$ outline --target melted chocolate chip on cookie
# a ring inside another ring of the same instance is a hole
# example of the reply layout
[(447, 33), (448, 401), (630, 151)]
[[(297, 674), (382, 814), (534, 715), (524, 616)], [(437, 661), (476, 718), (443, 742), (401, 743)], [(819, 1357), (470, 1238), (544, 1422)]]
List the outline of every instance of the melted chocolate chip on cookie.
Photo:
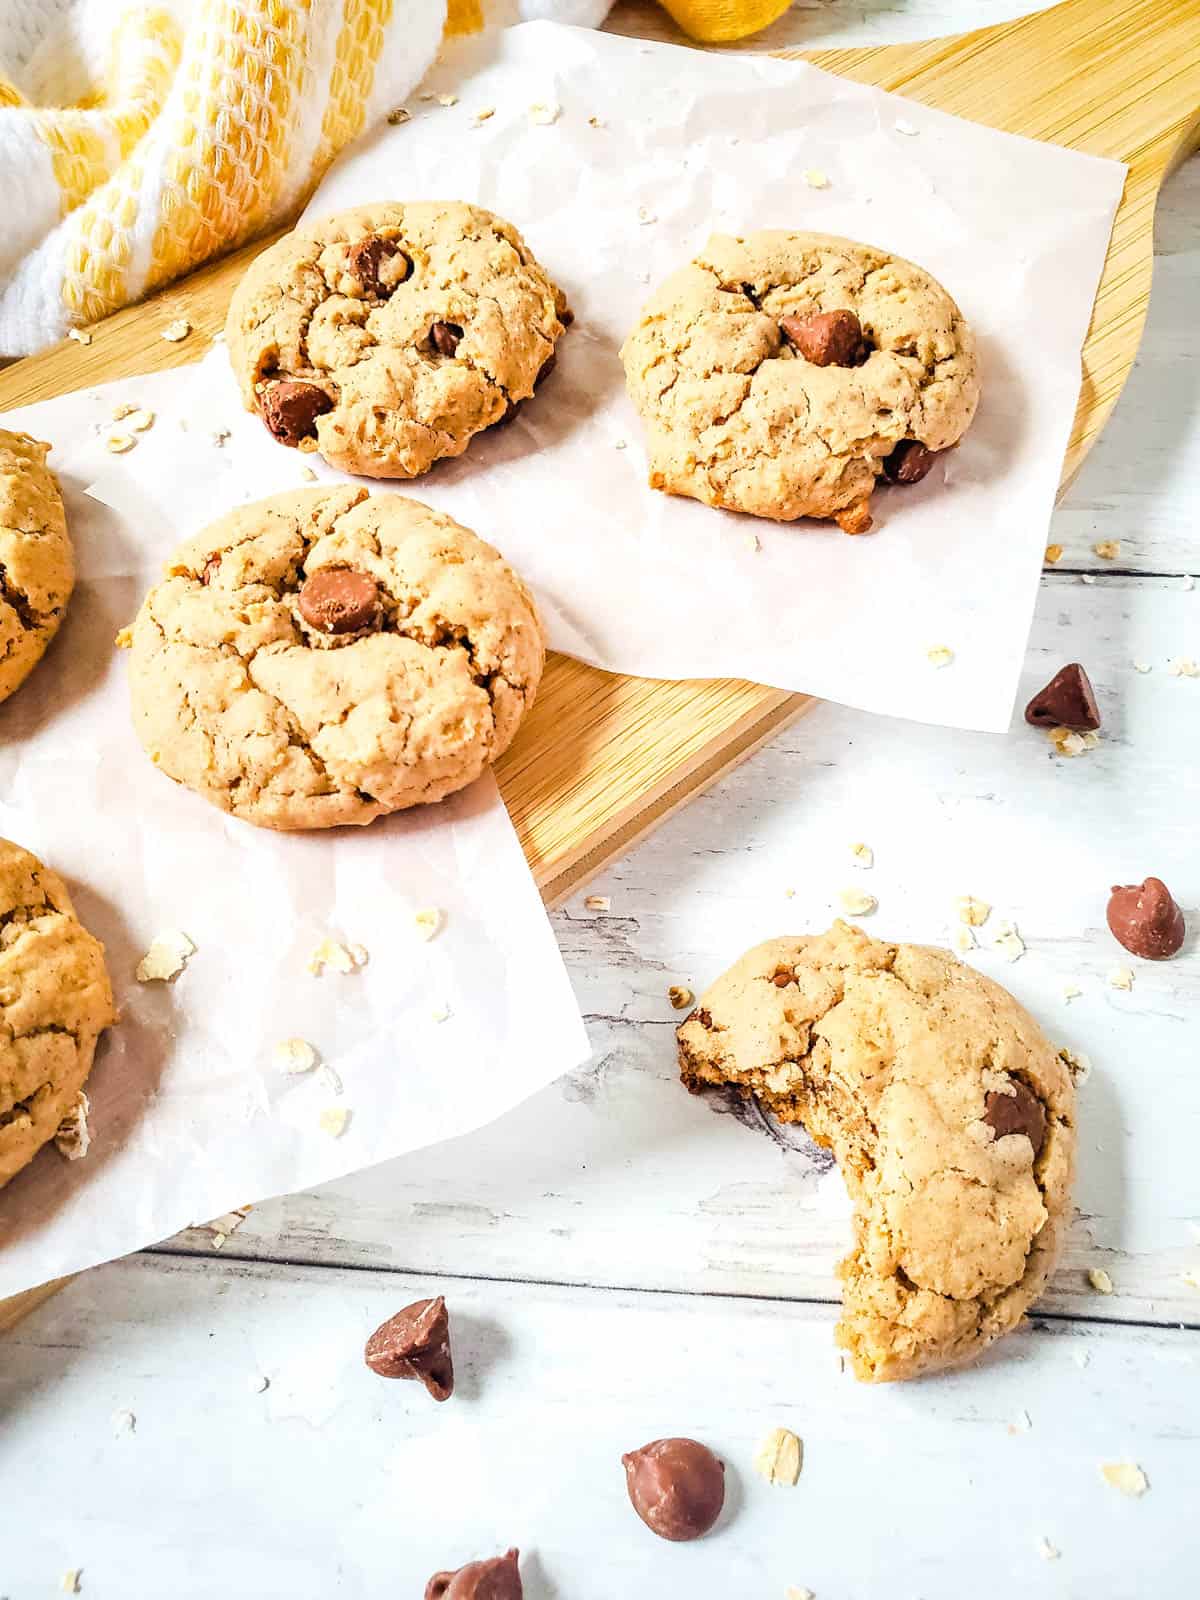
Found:
[(307, 578), (299, 593), (298, 608), (304, 621), (317, 631), (333, 635), (357, 632), (377, 622), (380, 618), (379, 589), (373, 577), (351, 568), (323, 568)]

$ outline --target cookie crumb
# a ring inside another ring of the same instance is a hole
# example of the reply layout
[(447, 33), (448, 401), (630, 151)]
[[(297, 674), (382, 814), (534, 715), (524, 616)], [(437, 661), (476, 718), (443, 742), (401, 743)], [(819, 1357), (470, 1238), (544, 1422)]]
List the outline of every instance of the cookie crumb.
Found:
[(220, 1248), (229, 1236), (238, 1230), (250, 1212), (251, 1206), (245, 1206), (226, 1213), (204, 1224), (213, 1234), (214, 1248)]
[(1114, 1286), (1110, 1275), (1104, 1268), (1089, 1268), (1086, 1275), (1088, 1283), (1094, 1291), (1104, 1295), (1111, 1295), (1114, 1291)]
[(852, 888), (838, 892), (838, 902), (842, 910), (850, 915), (863, 916), (872, 914), (879, 906), (876, 897), (862, 890)]
[(1057, 727), (1047, 730), (1047, 736), (1057, 753), (1065, 757), (1076, 757), (1096, 748), (1100, 742), (1098, 734), (1092, 730), (1082, 733), (1063, 727)]
[(439, 93), (435, 97), (439, 105), (447, 108), (452, 107), (458, 103), (459, 98), (456, 94), (450, 93)]
[(785, 1593), (785, 1600), (816, 1600), (815, 1592), (807, 1588), (789, 1586)]
[(606, 912), (611, 908), (611, 900), (609, 896), (595, 895), (585, 896), (584, 903), (585, 909), (593, 911)]
[(1045, 547), (1044, 556), (1044, 560), (1046, 564), (1052, 565), (1056, 564), (1061, 559), (1064, 552), (1064, 548), (1061, 544), (1053, 543)]
[(627, 441), (622, 438), (616, 440), (614, 443), (614, 448), (618, 450), (623, 450), (627, 448)]
[(1133, 669), (1140, 674), (1148, 674), (1152, 669), (1151, 664), (1140, 660), (1132, 660)]
[(1107, 981), (1112, 988), (1131, 992), (1134, 982), (1134, 974), (1132, 970), (1126, 967), (1116, 967), (1109, 972)]
[(1200, 677), (1200, 668), (1194, 659), (1186, 657), (1175, 657), (1167, 661), (1166, 672), (1171, 676), (1193, 678)]
[(178, 976), (184, 969), (188, 960), (197, 948), (187, 934), (180, 931), (170, 931), (154, 937), (149, 949), (136, 968), (135, 976), (138, 982), (169, 981)]
[(411, 121), (411, 115), (407, 109), (403, 107), (397, 107), (388, 113), (386, 120), (388, 125), (393, 126), (399, 126)]
[(657, 218), (656, 214), (644, 206), (638, 207), (637, 218), (639, 225), (648, 225), (656, 222)]
[(802, 175), (803, 180), (808, 187), (818, 190), (824, 189), (830, 186), (830, 181), (827, 175), (820, 169), (811, 168), (803, 170)]
[(229, 429), (220, 429), (212, 432), (211, 437), (211, 441), (215, 447), (220, 448), (224, 446), (232, 435)]
[(861, 842), (850, 843), (849, 849), (851, 857), (855, 865), (864, 870), (872, 868), (874, 860), (873, 851), (869, 845)]
[(175, 343), (182, 342), (193, 331), (190, 322), (185, 318), (179, 318), (168, 324), (162, 331), (161, 336), (165, 341)]
[(1128, 1497), (1139, 1498), (1147, 1492), (1149, 1485), (1144, 1473), (1135, 1463), (1124, 1461), (1102, 1463), (1100, 1467), (1101, 1476), (1108, 1485)]
[(81, 1592), (81, 1581), (82, 1569), (69, 1569), (63, 1574), (60, 1585), (61, 1591), (70, 1594), (77, 1594)]
[(977, 947), (977, 940), (971, 927), (964, 925), (959, 925), (954, 930), (952, 936), (952, 943), (957, 951), (962, 955)]
[(1014, 962), (1022, 957), (1026, 952), (1026, 947), (1015, 925), (1009, 922), (1003, 922), (999, 924), (997, 935), (991, 947), (1007, 961)]
[(598, 129), (605, 127), (603, 120), (596, 116), (589, 116), (588, 121), (588, 125), (593, 128)]
[(334, 1138), (340, 1138), (346, 1129), (350, 1116), (349, 1110), (339, 1106), (326, 1107), (321, 1113), (318, 1120), (320, 1129), (327, 1134)]
[(415, 914), (414, 921), (419, 937), (427, 942), (433, 939), (439, 932), (443, 924), (443, 913), (435, 908), (425, 908)]
[(1091, 1075), (1091, 1061), (1086, 1055), (1074, 1053), (1066, 1047), (1060, 1047), (1056, 1053), (1067, 1069), (1076, 1085), (1083, 1085)]
[(944, 645), (929, 647), (926, 652), (927, 659), (934, 668), (939, 669), (946, 667), (953, 662), (955, 658), (953, 650)]
[(1038, 1552), (1044, 1561), (1053, 1561), (1059, 1559), (1061, 1552), (1044, 1535), (1038, 1542)]
[(116, 1410), (112, 1415), (111, 1422), (114, 1436), (119, 1437), (126, 1435), (131, 1435), (135, 1432), (136, 1422), (135, 1414), (130, 1410)]
[(958, 918), (964, 924), (971, 927), (980, 927), (986, 923), (991, 913), (991, 905), (970, 895), (956, 897), (955, 905)]
[(1200, 1270), (1196, 1269), (1189, 1269), (1180, 1274), (1181, 1281), (1190, 1288), (1200, 1290)]
[(85, 330), (74, 328), (70, 328), (67, 332), (67, 338), (81, 345), (86, 346), (92, 343), (92, 334)]
[(90, 1148), (91, 1137), (88, 1119), (90, 1110), (90, 1102), (86, 1093), (80, 1090), (73, 1105), (63, 1117), (54, 1136), (55, 1147), (65, 1159), (73, 1161), (85, 1158)]
[(897, 133), (909, 137), (913, 137), (919, 135), (919, 129), (905, 119), (897, 119), (894, 124), (894, 128)]
[(131, 625), (127, 625), (119, 630), (114, 639), (116, 649), (126, 650), (132, 648), (133, 638), (133, 629)]
[(473, 121), (475, 126), (480, 126), (495, 115), (495, 106), (488, 106), (479, 109), (475, 112)]
[(340, 974), (345, 975), (355, 970), (357, 964), (352, 950), (334, 939), (326, 938), (313, 950), (308, 962), (308, 969), (311, 974), (319, 976), (327, 968)]
[(529, 119), (532, 124), (539, 125), (551, 125), (558, 120), (562, 112), (562, 107), (556, 102), (535, 102), (529, 106)]
[(118, 454), (125, 453), (132, 449), (137, 442), (133, 435), (121, 432), (116, 432), (108, 435), (105, 441), (105, 446), (109, 453)]
[(350, 955), (356, 967), (363, 967), (369, 962), (369, 953), (364, 945), (355, 942), (347, 947)]
[(299, 1037), (292, 1037), (276, 1043), (273, 1049), (273, 1060), (277, 1069), (288, 1075), (299, 1075), (311, 1070), (317, 1065), (317, 1053), (311, 1044)]
[(1075, 998), (1080, 996), (1083, 992), (1081, 988), (1072, 982), (1068, 982), (1063, 985), (1061, 993), (1063, 1000), (1068, 1003)]
[(759, 1445), (754, 1457), (755, 1471), (768, 1482), (776, 1486), (794, 1486), (798, 1481), (802, 1464), (802, 1442), (797, 1435), (785, 1428), (777, 1427), (770, 1432)]
[(1112, 561), (1119, 558), (1121, 551), (1121, 544), (1119, 540), (1104, 540), (1096, 543), (1092, 546), (1093, 552), (1100, 559)]
[(667, 997), (672, 1007), (677, 1010), (687, 1009), (692, 1006), (695, 997), (692, 990), (688, 986), (672, 985), (667, 989)]

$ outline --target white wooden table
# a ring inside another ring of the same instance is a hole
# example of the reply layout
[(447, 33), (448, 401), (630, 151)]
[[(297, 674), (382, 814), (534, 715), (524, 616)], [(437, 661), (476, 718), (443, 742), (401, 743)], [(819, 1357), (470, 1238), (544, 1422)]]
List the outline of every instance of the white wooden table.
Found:
[[(1055, 520), (1064, 558), (1044, 580), (1027, 663), (1027, 693), (1067, 659), (1087, 664), (1107, 718), (1099, 750), (1065, 762), (1019, 720), (1003, 739), (891, 724), (823, 705), (590, 886), (612, 900), (605, 914), (571, 903), (553, 918), (596, 1047), (593, 1063), (481, 1133), (318, 1192), (258, 1207), (218, 1254), (204, 1229), (82, 1278), (0, 1342), (0, 1598), (49, 1596), (72, 1567), (91, 1600), (419, 1597), (431, 1571), (520, 1544), (529, 1600), (783, 1600), (790, 1585), (826, 1600), (994, 1600), (1014, 1594), (1124, 1600), (1195, 1595), (1200, 1560), (1195, 1503), (1200, 1441), (1200, 1294), (1182, 1275), (1200, 1270), (1200, 847), (1200, 681), (1168, 675), (1167, 658), (1200, 654), (1200, 529), (1200, 161), (1175, 175), (1159, 209), (1157, 281), (1142, 356), (1114, 419)], [(669, 983), (703, 986), (750, 941), (827, 922), (838, 890), (854, 881), (879, 896), (871, 928), (900, 939), (945, 940), (953, 897), (971, 891), (1018, 924), (1029, 951), (1015, 966), (976, 955), (1095, 1069), (1082, 1092), (1079, 1212), (1065, 1260), (1033, 1325), (968, 1370), (906, 1386), (866, 1389), (841, 1372), (830, 1338), (837, 1308), (832, 1266), (849, 1238), (840, 1183), (799, 1137), (786, 1146), (684, 1094), (676, 1082)], [(703, 1437), (728, 1461), (729, 1509), (716, 1535), (691, 1547), (661, 1544), (636, 1522), (624, 1497), (621, 1452), (667, 1432)], [(770, 44), (866, 42), (966, 27), (1016, 13), (1012, 0), (841, 0), (799, 8), (771, 31)], [(415, 1385), (380, 1383), (360, 1362), (365, 1334), (407, 1300), (438, 1291), (451, 1301), (460, 1377), (455, 1399), (439, 1409)], [(1125, 960), (1103, 926), (1109, 884), (1163, 875), (1189, 910), (1193, 933), (1183, 956), (1162, 968), (1140, 964), (1131, 994), (1108, 987), (1106, 973)], [(770, 1489), (751, 1469), (756, 1443), (773, 1425), (791, 1426), (806, 1442), (800, 1486)], [(1136, 1460), (1151, 1483), (1142, 1500), (1124, 1499), (1100, 1480), (1101, 1460)], [(859, 878), (845, 848), (855, 838), (873, 845), (876, 868)], [(1110, 1272), (1112, 1296), (1088, 1288), (1087, 1267)], [(1090, 554), (1097, 539), (1121, 540), (1117, 563)]]

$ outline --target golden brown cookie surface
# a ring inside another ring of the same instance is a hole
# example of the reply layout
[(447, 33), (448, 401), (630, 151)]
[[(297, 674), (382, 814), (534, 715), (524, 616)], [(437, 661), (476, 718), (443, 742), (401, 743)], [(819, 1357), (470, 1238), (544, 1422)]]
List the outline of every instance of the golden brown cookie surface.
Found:
[(12, 694), (37, 664), (61, 622), (74, 585), (74, 562), (59, 485), (44, 463), (51, 447), (24, 434), (0, 430), (0, 701)]

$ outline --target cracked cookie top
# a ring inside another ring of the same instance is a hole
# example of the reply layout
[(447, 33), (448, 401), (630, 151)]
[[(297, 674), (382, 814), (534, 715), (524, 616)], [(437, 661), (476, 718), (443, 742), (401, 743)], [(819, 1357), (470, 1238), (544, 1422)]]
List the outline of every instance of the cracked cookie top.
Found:
[(896, 484), (914, 483), (931, 469), (936, 453), (956, 444), (973, 419), (979, 393), (975, 339), (953, 300), (927, 272), (909, 262), (847, 239), (814, 233), (763, 231), (740, 237), (716, 234), (697, 258), (669, 278), (653, 295), (621, 351), (629, 392), (646, 428), (652, 487), (727, 509), (783, 521), (804, 517), (835, 518), (847, 532), (864, 533), (871, 527), (870, 498), (880, 476)]
[(940, 949), (883, 943), (840, 921), (823, 936), (773, 939), (748, 952), (716, 981), (678, 1031), (681, 1077), (690, 1089), (729, 1083), (758, 1098), (779, 1120), (802, 1123), (817, 1142), (832, 1149), (854, 1204), (855, 1247), (838, 1269), (843, 1282), (843, 1314), (837, 1336), (860, 1378), (871, 1381), (904, 1378), (966, 1358), (1016, 1325), (1047, 1280), (1068, 1218), (1075, 1149), (1073, 1085), (1068, 1070), (1035, 1023), (1006, 990)]
[(51, 447), (24, 434), (0, 430), (0, 701), (11, 695), (35, 666), (60, 625), (74, 585), (74, 564), (61, 495), (56, 480), (44, 463)]
[(343, 487), (282, 494), (236, 510), (176, 550), (164, 580), (146, 596), (132, 630), (130, 680), (134, 720), (143, 745), (161, 770), (221, 808), (264, 827), (302, 829), (368, 822), (394, 810), (442, 798), (470, 783), (508, 746), (534, 697), (544, 662), (543, 636), (532, 597), (498, 552), (448, 517), (401, 495)]
[(76, 1105), (91, 1067), (99, 1034), (115, 1020), (113, 998), (102, 946), (79, 922), (62, 880), (26, 850), (7, 840), (0, 840), (0, 1188), (16, 1175), (55, 1134)]
[(350, 473), (379, 478), (412, 478), (440, 459), (460, 455), (476, 433), (508, 419), (548, 370), (569, 315), (564, 298), (510, 224), (478, 206), (455, 202), (380, 203), (344, 212), (291, 232), (256, 258), (234, 294), (225, 328), (229, 353), (248, 409), (258, 411), (270, 433), (286, 445), (319, 451), (329, 463)]

